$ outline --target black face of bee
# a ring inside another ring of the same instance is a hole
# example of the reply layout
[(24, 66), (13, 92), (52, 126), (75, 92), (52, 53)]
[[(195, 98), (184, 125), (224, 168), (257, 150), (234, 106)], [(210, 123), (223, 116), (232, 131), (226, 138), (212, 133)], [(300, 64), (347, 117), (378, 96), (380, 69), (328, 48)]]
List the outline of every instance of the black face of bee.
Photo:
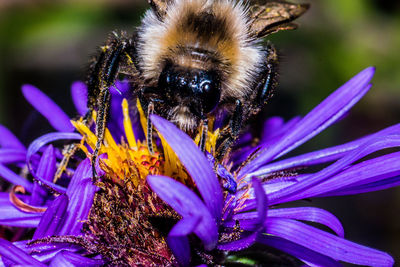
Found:
[(189, 105), (191, 111), (198, 116), (209, 113), (218, 105), (221, 96), (220, 81), (219, 76), (216, 71), (210, 71), (198, 69), (188, 68), (172, 64), (167, 64), (164, 68), (159, 77), (158, 86), (159, 92), (164, 91), (168, 101), (172, 103), (184, 103)]

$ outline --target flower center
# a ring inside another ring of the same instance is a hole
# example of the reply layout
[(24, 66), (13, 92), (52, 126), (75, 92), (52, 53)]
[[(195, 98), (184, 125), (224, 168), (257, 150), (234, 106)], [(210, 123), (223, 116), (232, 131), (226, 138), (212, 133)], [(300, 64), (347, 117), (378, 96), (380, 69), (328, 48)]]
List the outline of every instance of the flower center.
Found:
[[(134, 266), (140, 263), (145, 266), (160, 265), (175, 265), (175, 260), (164, 239), (176, 222), (180, 221), (180, 216), (154, 193), (146, 183), (146, 175), (164, 175), (174, 178), (190, 187), (195, 187), (194, 183), (175, 153), (164, 139), (160, 135), (161, 146), (154, 147), (154, 153), (150, 153), (146, 142), (136, 140), (129, 114), (128, 102), (124, 100), (122, 104), (125, 139), (117, 143), (108, 129), (106, 129), (103, 143), (100, 149), (100, 156), (99, 164), (104, 173), (101, 178), (96, 184), (100, 189), (96, 194), (87, 222), (84, 228), (86, 236), (96, 247), (98, 252), (110, 260), (112, 265), (127, 265)], [(79, 147), (86, 153), (87, 157), (92, 157), (89, 148), (94, 149), (98, 138), (81, 120), (71, 122), (84, 137)], [(208, 132), (208, 141), (205, 148), (209, 151), (215, 151), (215, 146), (219, 131)], [(141, 123), (144, 133), (147, 133), (147, 121), (138, 101), (137, 104)], [(194, 141), (199, 143), (200, 135)]]

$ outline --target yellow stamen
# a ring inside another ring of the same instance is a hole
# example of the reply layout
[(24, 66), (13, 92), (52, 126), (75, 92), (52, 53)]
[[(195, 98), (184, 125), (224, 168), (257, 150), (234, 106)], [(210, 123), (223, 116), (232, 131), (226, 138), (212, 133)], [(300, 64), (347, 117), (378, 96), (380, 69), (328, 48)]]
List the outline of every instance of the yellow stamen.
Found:
[[(124, 128), (127, 144), (123, 139), (120, 144), (116, 142), (108, 129), (105, 130), (104, 141), (100, 149), (100, 154), (107, 154), (106, 158), (102, 159), (100, 166), (105, 170), (110, 177), (118, 182), (128, 180), (132, 181), (135, 187), (145, 183), (146, 176), (150, 174), (155, 175), (163, 175), (172, 177), (186, 184), (192, 184), (190, 177), (177, 156), (165, 139), (160, 135), (162, 147), (162, 154), (159, 147), (155, 147), (154, 154), (151, 155), (147, 147), (146, 141), (142, 142), (136, 140), (132, 127), (132, 122), (129, 116), (129, 106), (127, 100), (124, 99), (122, 103), (123, 119)], [(97, 139), (96, 135), (80, 120), (71, 122), (83, 137), (80, 147), (86, 154), (90, 158), (90, 154), (84, 144), (86, 142), (92, 149), (96, 146)], [(206, 149), (211, 153), (215, 152), (215, 147), (219, 132), (218, 128), (216, 131), (207, 133)], [(145, 133), (147, 133), (147, 120), (139, 101), (137, 101), (137, 106), (140, 117), (140, 121)], [(96, 122), (96, 113), (93, 111), (93, 118)], [(198, 143), (201, 135), (197, 135), (196, 142)], [(212, 130), (212, 121), (210, 127)]]
[(132, 149), (136, 148), (137, 150), (137, 145), (133, 130), (133, 129), (131, 121), (129, 114), (129, 110), (128, 103), (126, 99), (124, 99), (122, 103), (123, 115), (124, 118), (123, 123), (126, 137), (130, 148)]

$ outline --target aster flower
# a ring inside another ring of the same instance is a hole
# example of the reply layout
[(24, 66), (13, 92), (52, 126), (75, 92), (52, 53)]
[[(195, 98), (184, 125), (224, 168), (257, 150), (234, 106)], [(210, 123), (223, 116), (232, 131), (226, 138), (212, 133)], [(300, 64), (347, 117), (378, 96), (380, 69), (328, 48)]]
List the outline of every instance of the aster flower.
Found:
[[(399, 145), (398, 124), (371, 135), (346, 144), (282, 160), (278, 159), (314, 136), (339, 119), (368, 91), (374, 70), (370, 68), (360, 73), (330, 96), (302, 119), (295, 119), (285, 124), (278, 118), (270, 118), (265, 125), (267, 133), (257, 148), (245, 147), (232, 155), (233, 164), (227, 157), (223, 163), (215, 163), (212, 154), (204, 155), (190, 138), (169, 122), (157, 116), (151, 117), (162, 143), (157, 146), (155, 155), (150, 154), (140, 134), (146, 131), (146, 123), (140, 107), (142, 130), (139, 124), (130, 120), (128, 103), (124, 100), (122, 113), (118, 103), (112, 109), (111, 119), (101, 151), (103, 155), (96, 172), (103, 177), (93, 185), (89, 159), (77, 159), (58, 180), (54, 180), (57, 162), (62, 158), (60, 150), (49, 144), (58, 140), (79, 140), (84, 137), (80, 147), (88, 158), (97, 139), (93, 132), (80, 121), (73, 121), (73, 125), (81, 134), (72, 133), (69, 120), (56, 127), (58, 120), (52, 112), (54, 106), (49, 108), (37, 107), (58, 132), (39, 137), (26, 150), (12, 134), (3, 127), (1, 133), (9, 139), (1, 149), (16, 149), (15, 159), (4, 162), (24, 168), (26, 160), (29, 171), (35, 182), (31, 182), (14, 173), (4, 172), (0, 174), (12, 183), (23, 187), (15, 187), (11, 194), (15, 198), (11, 203), (6, 192), (0, 207), (11, 210), (0, 223), (12, 221), (13, 226), (36, 228), (32, 240), (12, 242), (0, 239), (0, 253), (4, 264), (60, 265), (64, 264), (97, 266), (105, 263), (117, 265), (154, 264), (163, 265), (213, 263), (226, 260), (225, 254), (245, 249), (255, 243), (278, 249), (312, 266), (337, 266), (339, 261), (372, 266), (392, 266), (394, 261), (388, 254), (344, 240), (344, 230), (338, 219), (327, 211), (313, 207), (281, 208), (276, 205), (307, 198), (362, 193), (396, 186), (399, 182), (399, 152), (360, 161), (365, 156), (382, 149)], [(296, 173), (293, 168), (327, 164), (331, 164), (317, 172)], [(207, 151), (214, 151), (219, 129), (208, 133)], [(80, 115), (85, 114), (85, 103), (82, 97), (73, 97)], [(335, 234), (314, 227), (299, 221), (315, 222), (329, 227)], [(25, 188), (29, 195), (16, 195)], [(78, 84), (80, 93), (85, 91), (83, 84)], [(122, 98), (117, 91), (113, 98)], [(41, 97), (34, 96), (32, 102)]]

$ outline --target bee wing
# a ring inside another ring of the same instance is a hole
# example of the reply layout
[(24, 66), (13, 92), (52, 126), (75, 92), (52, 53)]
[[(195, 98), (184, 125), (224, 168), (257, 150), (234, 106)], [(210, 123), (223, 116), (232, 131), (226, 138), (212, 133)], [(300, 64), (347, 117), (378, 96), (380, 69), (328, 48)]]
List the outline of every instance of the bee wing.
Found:
[(253, 34), (256, 38), (260, 38), (265, 36), (276, 32), (282, 30), (286, 30), (293, 29), (297, 28), (297, 24), (291, 22), (296, 19), (307, 11), (309, 7), (309, 4), (296, 4), (280, 1), (276, 1), (274, 2), (267, 2), (263, 4), (258, 4), (252, 5), (249, 9), (250, 25), (250, 29)]
[(157, 13), (158, 17), (163, 18), (166, 13), (167, 7), (167, 5), (172, 1), (170, 0), (148, 0), (149, 3), (153, 10)]

